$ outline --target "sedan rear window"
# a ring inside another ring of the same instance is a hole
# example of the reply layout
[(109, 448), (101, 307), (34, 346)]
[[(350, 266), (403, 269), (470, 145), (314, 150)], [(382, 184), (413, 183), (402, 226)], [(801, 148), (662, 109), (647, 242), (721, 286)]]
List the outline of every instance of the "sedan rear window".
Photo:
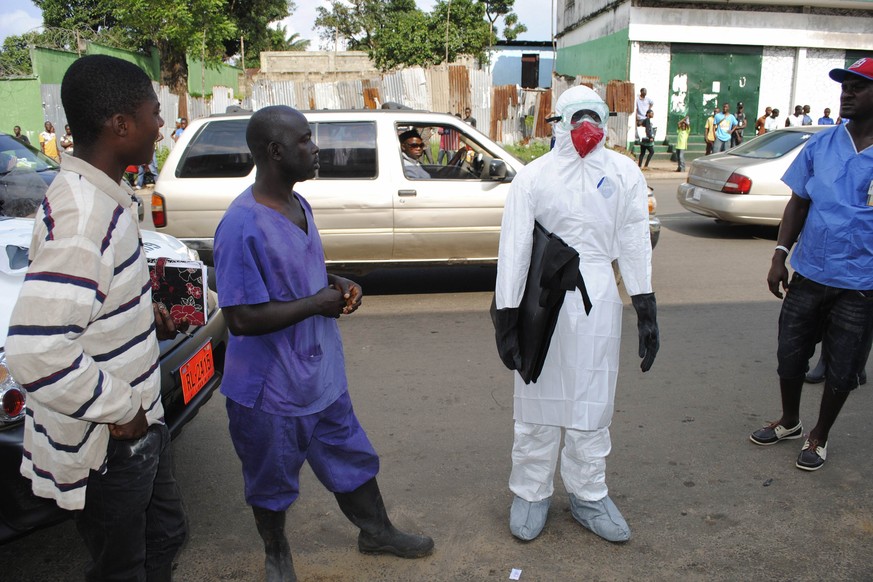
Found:
[(729, 154), (743, 157), (759, 159), (774, 159), (779, 158), (803, 144), (811, 137), (811, 133), (796, 131), (777, 131), (763, 135), (746, 142), (735, 148), (729, 150)]
[(244, 177), (250, 174), (254, 166), (254, 162), (245, 138), (248, 119), (214, 121), (204, 125), (188, 146), (178, 166), (176, 176), (180, 178), (211, 178)]

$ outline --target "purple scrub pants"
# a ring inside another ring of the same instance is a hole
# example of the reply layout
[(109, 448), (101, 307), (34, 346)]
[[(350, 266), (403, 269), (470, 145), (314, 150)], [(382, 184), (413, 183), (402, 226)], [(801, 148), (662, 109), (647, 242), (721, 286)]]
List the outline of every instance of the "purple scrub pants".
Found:
[(230, 399), (226, 400), (231, 439), (242, 464), (247, 504), (274, 511), (285, 511), (299, 496), (299, 473), (304, 461), (308, 461), (315, 475), (328, 490), (334, 493), (350, 493), (376, 476), (379, 469), (379, 459), (354, 413), (348, 392), (344, 392), (336, 401), (319, 413), (297, 417), (278, 416), (261, 411), (257, 403), (254, 408), (248, 408)]

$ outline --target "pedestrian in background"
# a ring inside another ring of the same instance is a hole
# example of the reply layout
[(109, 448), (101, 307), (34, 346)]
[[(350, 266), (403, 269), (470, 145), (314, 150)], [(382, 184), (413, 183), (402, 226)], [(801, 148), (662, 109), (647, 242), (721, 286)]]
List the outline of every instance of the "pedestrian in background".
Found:
[(784, 126), (787, 127), (802, 127), (804, 119), (803, 109), (801, 105), (796, 105), (794, 109), (794, 113), (787, 116)]
[(779, 119), (780, 113), (779, 108), (773, 109), (769, 118), (765, 122), (765, 132), (770, 132), (779, 129), (782, 125)]
[(811, 126), (813, 123), (812, 119), (810, 115), (811, 109), (810, 105), (804, 105), (802, 109), (803, 116), (802, 121), (802, 126)]
[(68, 123), (65, 127), (65, 133), (60, 139), (60, 145), (66, 155), (72, 155), (74, 151), (74, 142), (70, 127)]
[(733, 148), (742, 143), (744, 138), (744, 130), (747, 124), (746, 115), (744, 111), (744, 104), (741, 102), (737, 102), (737, 112), (735, 116), (737, 122), (736, 126), (731, 134), (731, 140), (730, 147)]
[(647, 112), (653, 108), (654, 102), (651, 98), (647, 96), (647, 88), (641, 88), (638, 98), (636, 100), (636, 126), (641, 128), (646, 118)]
[(176, 127), (171, 136), (174, 142), (178, 141), (179, 138), (187, 127), (187, 119), (184, 117), (179, 117), (176, 122)]
[(31, 481), (34, 494), (54, 500), (60, 508), (74, 511), (76, 526), (91, 557), (85, 577), (88, 582), (115, 580), (170, 582), (174, 558), (187, 534), (185, 514), (173, 473), (169, 430), (164, 422), (158, 340), (175, 338), (176, 328), (169, 313), (154, 306), (133, 192), (120, 182), (126, 166), (146, 162), (163, 122), (150, 78), (136, 65), (110, 56), (92, 55), (76, 59), (65, 72), (60, 88), (63, 107), (76, 136), (76, 155), (67, 157), (37, 213), (29, 255), (31, 262), (12, 315), (5, 347), (10, 370), (28, 392), (21, 473)]
[(16, 125), (13, 129), (14, 133), (13, 138), (26, 145), (30, 145), (30, 141), (28, 137), (21, 132), (20, 126)]
[(756, 120), (755, 129), (757, 135), (762, 135), (767, 132), (766, 127), (766, 123), (767, 119), (771, 118), (773, 109), (769, 106), (767, 106), (763, 115)]
[[(638, 162), (638, 166), (644, 169), (648, 169), (649, 164), (654, 153), (655, 129), (652, 125), (651, 120), (654, 114), (651, 108), (647, 113), (642, 125), (644, 133), (640, 141), (640, 153)], [(644, 156), (646, 156), (645, 163), (644, 163)]]
[(677, 133), (677, 142), (676, 146), (678, 166), (676, 172), (684, 172), (686, 168), (685, 159), (685, 154), (691, 130), (688, 117), (687, 116), (678, 122)]
[(704, 137), (706, 145), (705, 155), (709, 155), (713, 153), (714, 142), (716, 138), (715, 133), (715, 116), (720, 112), (716, 106), (711, 114), (706, 121), (704, 131)]
[(462, 120), (475, 128), (477, 124), (476, 118), (472, 117), (472, 112), (470, 107), (465, 107), (465, 118)]
[[(841, 85), (840, 116), (850, 120), (845, 126), (828, 128), (811, 136), (781, 179), (793, 192), (784, 212), (767, 280), (770, 291), (783, 301), (780, 315), (777, 353), (782, 412), (781, 418), (750, 434), (751, 442), (760, 445), (772, 445), (784, 440), (806, 438), (795, 463), (797, 468), (808, 471), (819, 470), (826, 461), (829, 443), (829, 433), (850, 393), (856, 389), (873, 342), (873, 237), (864, 235), (873, 231), (873, 58), (862, 58), (847, 68), (830, 70), (829, 76)], [(800, 417), (801, 394), (809, 360), (820, 340), (827, 370), (816, 426), (805, 436)], [(796, 249), (790, 258), (794, 273), (790, 280), (785, 261), (796, 242)]]
[(833, 125), (835, 124), (834, 120), (830, 116), (831, 112), (830, 108), (825, 108), (823, 116), (819, 118), (817, 124), (820, 125)]
[(60, 162), (60, 158), (56, 133), (52, 124), (50, 121), (46, 121), (44, 125), (44, 131), (39, 134), (39, 141), (40, 147), (43, 153), (57, 162)]
[(459, 147), (459, 139), (457, 131), (456, 131), (449, 127), (438, 127), (438, 133), (440, 137), (440, 145), (438, 153), (437, 162), (439, 165), (443, 165), (444, 161), (448, 161), (452, 158)]
[(715, 135), (716, 139), (714, 149), (715, 153), (727, 151), (730, 147), (732, 135), (737, 125), (737, 120), (735, 116), (730, 113), (730, 104), (724, 103), (721, 112), (714, 115)]

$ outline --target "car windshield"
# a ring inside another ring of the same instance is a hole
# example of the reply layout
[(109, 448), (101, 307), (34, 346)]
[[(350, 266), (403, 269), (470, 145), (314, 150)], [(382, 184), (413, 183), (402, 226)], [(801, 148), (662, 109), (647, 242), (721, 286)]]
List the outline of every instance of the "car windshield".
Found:
[(779, 158), (806, 142), (813, 135), (807, 132), (795, 131), (774, 131), (755, 138), (746, 142), (735, 148), (729, 150), (728, 154), (743, 157), (759, 159), (774, 159)]
[(59, 165), (40, 152), (6, 134), (0, 134), (0, 216), (21, 217), (32, 216), (44, 198), (48, 185), (57, 173)]

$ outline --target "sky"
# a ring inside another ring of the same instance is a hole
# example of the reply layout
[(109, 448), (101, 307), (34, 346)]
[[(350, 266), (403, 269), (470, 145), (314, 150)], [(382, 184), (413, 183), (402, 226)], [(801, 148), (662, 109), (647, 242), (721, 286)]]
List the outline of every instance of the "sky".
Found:
[[(41, 12), (30, 0), (3, 0), (0, 9), (0, 44), (8, 35), (18, 35), (42, 25)], [(515, 0), (515, 11), (520, 21), (530, 29), (520, 36), (518, 40), (539, 41), (547, 41), (551, 39), (551, 14), (549, 10), (543, 10), (543, 0)], [(311, 40), (310, 48), (316, 51), (319, 47), (319, 39), (313, 28), (317, 6), (329, 4), (324, 0), (296, 0), (297, 9), (292, 16), (282, 21), (289, 34), (296, 33), (302, 38)], [(415, 0), (420, 8), (429, 12), (435, 2), (431, 0)]]

